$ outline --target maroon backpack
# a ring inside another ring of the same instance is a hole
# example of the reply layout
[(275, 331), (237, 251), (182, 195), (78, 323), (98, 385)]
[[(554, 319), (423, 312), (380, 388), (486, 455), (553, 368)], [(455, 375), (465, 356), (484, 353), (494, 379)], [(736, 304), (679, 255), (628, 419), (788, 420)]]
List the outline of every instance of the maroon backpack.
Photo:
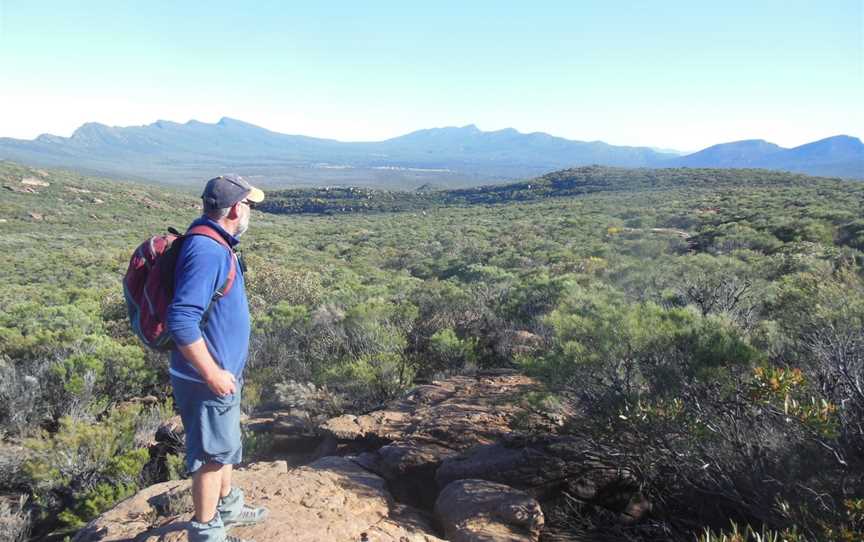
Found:
[(174, 343), (166, 324), (167, 310), (172, 301), (174, 292), (175, 268), (183, 240), (193, 235), (200, 235), (208, 237), (218, 242), (229, 250), (231, 265), (226, 281), (214, 294), (205, 312), (202, 324), (206, 324), (207, 315), (214, 302), (228, 294), (236, 278), (236, 264), (233, 252), (228, 244), (219, 232), (207, 225), (198, 225), (189, 229), (184, 235), (170, 227), (168, 234), (154, 236), (140, 245), (133, 254), (123, 281), (124, 294), (132, 329), (148, 348), (161, 351), (172, 350)]

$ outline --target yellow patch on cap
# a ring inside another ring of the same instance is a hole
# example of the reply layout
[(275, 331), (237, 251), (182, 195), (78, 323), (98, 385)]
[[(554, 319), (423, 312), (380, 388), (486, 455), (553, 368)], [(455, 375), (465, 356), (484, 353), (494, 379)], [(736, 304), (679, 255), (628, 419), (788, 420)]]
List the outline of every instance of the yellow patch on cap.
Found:
[(251, 187), (249, 194), (245, 198), (255, 203), (259, 203), (263, 201), (265, 196), (263, 191), (255, 187)]

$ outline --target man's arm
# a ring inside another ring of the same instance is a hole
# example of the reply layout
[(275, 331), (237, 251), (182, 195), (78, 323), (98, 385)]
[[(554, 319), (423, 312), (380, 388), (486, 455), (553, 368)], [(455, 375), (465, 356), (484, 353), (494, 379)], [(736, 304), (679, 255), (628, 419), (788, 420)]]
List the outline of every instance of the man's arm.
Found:
[(223, 396), (236, 391), (233, 374), (221, 368), (208, 349), (200, 328), (201, 320), (217, 287), (221, 268), (226, 259), (224, 248), (209, 240), (192, 237), (184, 242), (177, 265), (174, 298), (168, 310), (167, 323), (179, 351), (188, 362), (195, 368), (202, 379), (216, 395)]
[(210, 389), (218, 396), (224, 396), (235, 393), (236, 389), (235, 378), (232, 373), (223, 369), (218, 366), (209, 351), (203, 338), (202, 338), (190, 344), (186, 345), (177, 345), (177, 348), (188, 362), (193, 365)]

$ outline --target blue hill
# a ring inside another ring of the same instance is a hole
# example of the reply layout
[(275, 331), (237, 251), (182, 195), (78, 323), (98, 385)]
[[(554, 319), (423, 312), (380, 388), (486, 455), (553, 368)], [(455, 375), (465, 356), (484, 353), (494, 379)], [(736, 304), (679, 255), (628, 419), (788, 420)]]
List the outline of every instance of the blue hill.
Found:
[(279, 133), (226, 116), (216, 123), (193, 121), (182, 123), (161, 120), (145, 126), (113, 127), (97, 123), (85, 123), (68, 138), (46, 134), (29, 141), (0, 137), (0, 158), (37, 165), (58, 166), (116, 176), (176, 183), (193, 183), (219, 172), (232, 171), (259, 178), (272, 185), (368, 184), (391, 189), (410, 189), (432, 181), (447, 187), (469, 186), (488, 182), (532, 177), (554, 170), (594, 164), (623, 167), (759, 167), (825, 175), (864, 178), (864, 150), (859, 139), (841, 135), (787, 150), (759, 139), (716, 145), (684, 157), (645, 147), (614, 146), (600, 141), (589, 142), (570, 140), (539, 132), (525, 134), (511, 128), (485, 132), (473, 125), (426, 129), (378, 142), (348, 142)]

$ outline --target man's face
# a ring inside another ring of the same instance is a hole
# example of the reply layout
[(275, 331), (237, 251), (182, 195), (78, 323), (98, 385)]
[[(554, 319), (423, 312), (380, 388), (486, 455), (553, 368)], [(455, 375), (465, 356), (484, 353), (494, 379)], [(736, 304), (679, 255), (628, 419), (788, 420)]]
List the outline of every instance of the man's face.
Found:
[(239, 216), (239, 223), (237, 227), (237, 231), (234, 233), (235, 237), (240, 237), (248, 230), (251, 213), (250, 207), (248, 203), (247, 204), (244, 199), (238, 206)]

